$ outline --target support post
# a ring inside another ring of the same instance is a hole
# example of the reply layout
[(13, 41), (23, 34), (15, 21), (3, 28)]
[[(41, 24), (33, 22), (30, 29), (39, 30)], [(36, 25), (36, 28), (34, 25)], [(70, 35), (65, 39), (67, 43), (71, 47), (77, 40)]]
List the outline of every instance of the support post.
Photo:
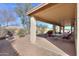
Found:
[(61, 31), (62, 27), (60, 26), (59, 25), (60, 28), (59, 31), (61, 35)]
[(63, 27), (63, 34), (64, 32), (64, 25)]
[(31, 43), (35, 43), (36, 39), (36, 21), (35, 17), (31, 17), (30, 20), (31, 25), (30, 28), (30, 39)]
[(54, 33), (53, 31), (54, 35), (56, 32), (56, 25), (53, 25), (53, 29)]
[(75, 26), (75, 35), (76, 37), (77, 35), (77, 39), (75, 36), (76, 41), (75, 44), (76, 42), (76, 53), (78, 57), (79, 55), (79, 3), (77, 3), (77, 21), (74, 23), (76, 23)]
[(71, 26), (71, 34), (72, 32), (72, 24)]

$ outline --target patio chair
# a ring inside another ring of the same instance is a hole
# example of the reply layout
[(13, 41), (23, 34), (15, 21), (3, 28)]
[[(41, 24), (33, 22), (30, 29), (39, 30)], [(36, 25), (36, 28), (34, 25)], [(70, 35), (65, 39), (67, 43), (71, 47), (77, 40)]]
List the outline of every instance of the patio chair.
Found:
[(71, 40), (71, 37), (75, 36), (73, 35), (74, 33), (73, 32), (71, 33), (66, 34), (61, 38), (69, 40), (70, 38)]
[(51, 30), (50, 29), (47, 33), (48, 38), (49, 37), (53, 37), (52, 36), (53, 31)]

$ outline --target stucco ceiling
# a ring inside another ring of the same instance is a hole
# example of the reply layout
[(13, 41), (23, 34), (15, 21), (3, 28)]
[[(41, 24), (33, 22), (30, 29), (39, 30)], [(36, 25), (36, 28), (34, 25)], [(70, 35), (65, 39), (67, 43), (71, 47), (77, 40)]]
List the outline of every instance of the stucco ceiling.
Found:
[[(53, 4), (53, 3), (49, 4), (43, 7), (42, 7), (42, 9), (39, 11), (39, 10), (36, 10), (37, 12), (33, 13), (32, 16), (36, 17), (37, 20), (39, 20), (39, 21), (44, 21), (44, 22), (47, 22), (53, 24), (64, 26), (64, 25), (71, 25), (71, 21), (76, 19), (76, 14), (77, 14), (77, 11), (76, 10), (77, 10), (77, 5), (75, 3), (59, 3), (59, 4)], [(48, 6), (47, 8), (46, 6)], [(46, 7), (46, 8), (45, 8)]]

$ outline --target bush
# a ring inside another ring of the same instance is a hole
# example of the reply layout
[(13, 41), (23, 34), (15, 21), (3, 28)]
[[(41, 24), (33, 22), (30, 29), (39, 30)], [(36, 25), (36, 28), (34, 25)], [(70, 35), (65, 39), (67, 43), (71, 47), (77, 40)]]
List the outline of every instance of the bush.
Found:
[(0, 28), (0, 39), (5, 38), (7, 33), (6, 29), (4, 29)]
[(24, 29), (20, 29), (17, 34), (19, 37), (24, 37), (26, 35), (26, 31)]
[[(2, 28), (0, 28), (0, 39), (5, 39), (9, 37), (12, 37), (14, 33), (14, 31), (8, 29)], [(7, 37), (7, 35), (8, 35), (8, 36)]]

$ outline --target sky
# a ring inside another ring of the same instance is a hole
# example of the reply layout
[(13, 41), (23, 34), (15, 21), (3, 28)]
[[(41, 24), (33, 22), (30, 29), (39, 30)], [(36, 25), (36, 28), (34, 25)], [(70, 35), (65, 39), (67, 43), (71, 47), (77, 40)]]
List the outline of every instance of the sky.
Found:
[[(0, 10), (5, 10), (3, 9), (10, 10), (14, 10), (16, 6), (16, 5), (11, 3), (7, 4), (8, 3), (4, 4), (6, 3), (0, 3)], [(18, 17), (16, 13), (14, 13), (15, 18), (16, 18), (14, 22), (9, 22), (9, 25), (16, 24), (20, 25), (21, 22), (20, 22)], [(2, 24), (6, 25), (5, 24), (4, 22), (2, 23), (0, 24)], [(3, 16), (4, 16), (4, 15), (3, 14)]]
[[(5, 10), (3, 9), (10, 10), (15, 10), (16, 6), (16, 4), (14, 3), (0, 3), (0, 10)], [(9, 25), (13, 25), (16, 24), (20, 26), (22, 26), (20, 19), (16, 13), (14, 13), (14, 15), (16, 19), (14, 22), (9, 22)], [(40, 4), (41, 3), (32, 3), (33, 8), (34, 7)], [(5, 26), (6, 24), (4, 22), (0, 22), (0, 24), (1, 24)], [(2, 16), (3, 16), (3, 15), (2, 14)], [(0, 15), (0, 17), (1, 17), (1, 16)]]

